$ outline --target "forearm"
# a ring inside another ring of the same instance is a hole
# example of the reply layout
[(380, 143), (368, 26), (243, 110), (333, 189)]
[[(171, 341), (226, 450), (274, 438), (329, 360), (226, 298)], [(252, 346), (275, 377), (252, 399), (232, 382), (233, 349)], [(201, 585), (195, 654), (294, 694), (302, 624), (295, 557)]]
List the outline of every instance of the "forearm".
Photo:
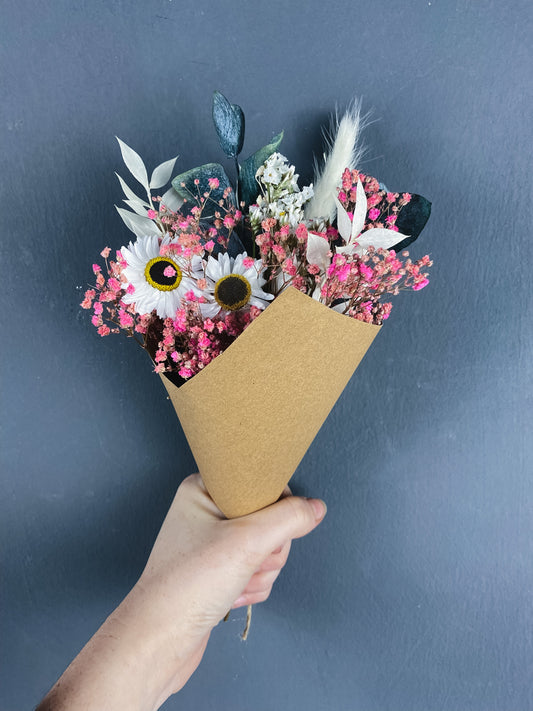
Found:
[(74, 660), (35, 711), (117, 711), (152, 711), (159, 708), (166, 699), (184, 685), (201, 658), (207, 639), (193, 642), (187, 630), (160, 624), (157, 610), (138, 584), (107, 620)]
[(211, 631), (231, 607), (258, 603), (266, 599), (276, 578), (286, 561), (292, 539), (308, 534), (324, 517), (326, 510), (323, 502), (286, 496), (280, 502), (241, 519), (227, 520), (211, 500), (199, 476), (195, 475), (182, 482), (158, 536), (144, 572), (131, 592), (79, 654), (37, 709), (42, 711), (153, 711), (159, 708), (170, 695), (181, 689), (200, 662)]

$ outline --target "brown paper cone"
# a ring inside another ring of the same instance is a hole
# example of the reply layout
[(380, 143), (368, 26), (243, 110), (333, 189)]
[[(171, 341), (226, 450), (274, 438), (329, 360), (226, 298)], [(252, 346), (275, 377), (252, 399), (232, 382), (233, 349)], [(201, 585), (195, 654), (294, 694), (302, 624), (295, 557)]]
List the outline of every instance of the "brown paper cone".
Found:
[(206, 487), (217, 505), (228, 518), (242, 516), (269, 505), (278, 499), (332, 408), (381, 327), (355, 320), (332, 310), (293, 288), (288, 288), (248, 327), (228, 349), (180, 388), (161, 376), (179, 418)]

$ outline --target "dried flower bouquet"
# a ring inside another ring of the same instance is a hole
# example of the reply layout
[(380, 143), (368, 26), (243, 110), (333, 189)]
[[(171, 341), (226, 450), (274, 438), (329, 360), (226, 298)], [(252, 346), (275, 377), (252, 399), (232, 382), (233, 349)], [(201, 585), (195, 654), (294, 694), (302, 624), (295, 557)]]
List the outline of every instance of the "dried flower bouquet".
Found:
[[(234, 186), (220, 163), (210, 163), (173, 177), (175, 157), (156, 167), (150, 178), (140, 156), (119, 139), (123, 162), (145, 192), (140, 198), (119, 175), (127, 208), (116, 208), (136, 239), (112, 255), (108, 246), (101, 253), (106, 265), (93, 264), (96, 283), (86, 291), (82, 307), (92, 311), (92, 322), (101, 336), (122, 332), (136, 340), (148, 352), (170, 395), (211, 496), (228, 518), (245, 514), (276, 501), (393, 306), (389, 299), (403, 289), (420, 290), (428, 284), (429, 256), (412, 262), (405, 248), (418, 237), (430, 214), (430, 203), (423, 197), (406, 192), (393, 192), (356, 167), (361, 155), (359, 140), (361, 121), (358, 104), (354, 104), (332, 129), (322, 167), (318, 169), (315, 184), (300, 188), (295, 169), (278, 150), (284, 133), (240, 163), (238, 158), (244, 142), (244, 115), (240, 107), (229, 103), (222, 94), (214, 92), (213, 117), (221, 147), (236, 168)], [(261, 402), (261, 432), (253, 438), (248, 436), (251, 414)], [(205, 431), (212, 432), (221, 447), (205, 447)]]

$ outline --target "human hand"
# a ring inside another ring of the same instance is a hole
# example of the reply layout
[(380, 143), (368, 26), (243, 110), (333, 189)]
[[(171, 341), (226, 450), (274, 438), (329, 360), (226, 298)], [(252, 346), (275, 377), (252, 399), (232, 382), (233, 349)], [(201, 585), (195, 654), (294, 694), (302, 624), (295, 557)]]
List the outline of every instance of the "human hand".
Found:
[[(274, 582), (287, 560), (292, 539), (306, 535), (318, 525), (326, 513), (324, 502), (291, 496), (288, 487), (280, 501), (256, 513), (227, 521), (210, 497), (199, 475), (193, 475), (184, 480), (179, 488), (158, 536), (144, 571), (136, 587), (151, 601), (150, 607), (159, 611), (159, 625), (166, 629), (173, 648), (183, 648), (184, 635), (188, 641), (190, 651), (185, 661), (176, 660), (177, 672), (171, 684), (173, 693), (183, 686), (200, 661), (211, 630), (230, 609), (262, 602), (268, 598)], [(177, 629), (172, 633), (172, 621), (177, 622)], [(176, 619), (176, 610), (181, 614)]]
[(261, 602), (267, 598), (274, 582), (287, 559), (292, 539), (306, 535), (318, 525), (325, 515), (326, 509), (324, 502), (285, 495), (281, 500), (258, 512), (232, 520), (225, 519), (208, 494), (199, 475), (192, 475), (180, 485), (140, 579), (122, 603), (110, 616), (70, 666), (39, 707), (39, 711), (87, 710), (112, 711), (125, 708), (142, 711), (158, 709), (168, 697), (183, 686), (200, 662), (212, 629), (231, 608)]

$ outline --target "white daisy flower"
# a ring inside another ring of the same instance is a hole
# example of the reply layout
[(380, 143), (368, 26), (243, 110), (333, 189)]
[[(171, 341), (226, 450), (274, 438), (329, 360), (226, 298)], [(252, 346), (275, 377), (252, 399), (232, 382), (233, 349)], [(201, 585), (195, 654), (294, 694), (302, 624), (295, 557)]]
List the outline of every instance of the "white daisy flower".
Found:
[(209, 256), (205, 269), (206, 289), (201, 293), (207, 301), (198, 305), (204, 318), (212, 318), (220, 312), (234, 311), (248, 305), (253, 305), (261, 309), (267, 307), (267, 302), (273, 299), (274, 295), (264, 292), (261, 287), (267, 282), (262, 275), (264, 271), (261, 260), (256, 260), (251, 267), (246, 267), (242, 261), (247, 257), (247, 253), (239, 254), (234, 260), (226, 253), (218, 254), (218, 259)]
[[(137, 313), (143, 315), (155, 310), (161, 318), (174, 317), (187, 291), (192, 290), (199, 295), (195, 280), (201, 275), (201, 257), (194, 257), (190, 261), (177, 256), (161, 256), (159, 239), (157, 235), (138, 237), (135, 243), (130, 242), (128, 247), (122, 247), (120, 251), (127, 264), (122, 273), (126, 277), (125, 290), (130, 284), (134, 289), (133, 293), (126, 293), (121, 300), (126, 304), (134, 304)], [(160, 244), (171, 244), (171, 240), (167, 235)]]

